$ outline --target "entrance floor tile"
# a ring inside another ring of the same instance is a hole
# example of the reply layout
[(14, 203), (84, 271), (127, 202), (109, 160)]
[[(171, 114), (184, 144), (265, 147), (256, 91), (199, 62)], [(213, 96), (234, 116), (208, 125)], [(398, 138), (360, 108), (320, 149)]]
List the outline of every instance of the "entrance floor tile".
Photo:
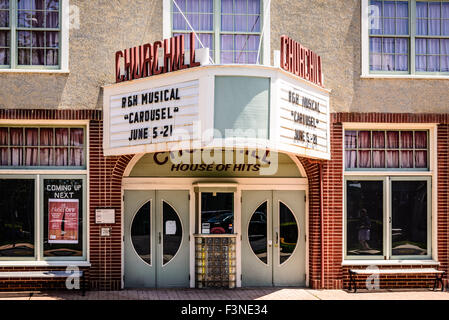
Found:
[(224, 300), (228, 301), (237, 300), (449, 300), (449, 293), (438, 291), (435, 292), (428, 289), (402, 290), (380, 290), (374, 291), (360, 290), (356, 293), (351, 293), (344, 290), (317, 290), (301, 288), (270, 288), (249, 288), (227, 289), (144, 289), (113, 291), (88, 291), (84, 297), (79, 291), (58, 291), (14, 292), (0, 292), (0, 300)]

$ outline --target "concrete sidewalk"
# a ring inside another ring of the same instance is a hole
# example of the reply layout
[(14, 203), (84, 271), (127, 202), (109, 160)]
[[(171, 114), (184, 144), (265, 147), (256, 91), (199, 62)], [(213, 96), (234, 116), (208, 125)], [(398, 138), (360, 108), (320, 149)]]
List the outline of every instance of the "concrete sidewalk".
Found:
[(132, 290), (112, 291), (88, 291), (84, 297), (78, 292), (65, 291), (37, 292), (0, 292), (0, 300), (449, 300), (449, 293), (440, 291), (434, 292), (428, 289), (402, 290), (389, 290), (365, 291), (361, 290), (357, 293), (349, 293), (343, 290), (317, 290), (298, 288), (247, 288), (230, 290), (222, 289), (157, 289)]

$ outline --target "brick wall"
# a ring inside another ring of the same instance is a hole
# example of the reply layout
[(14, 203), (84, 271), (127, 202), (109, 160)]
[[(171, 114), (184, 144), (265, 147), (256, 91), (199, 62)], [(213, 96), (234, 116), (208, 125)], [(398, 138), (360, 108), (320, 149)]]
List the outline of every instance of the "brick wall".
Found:
[(308, 197), (309, 203), (308, 235), (309, 245), (309, 285), (313, 288), (321, 288), (321, 240), (320, 225), (321, 221), (320, 210), (320, 204), (321, 198), (320, 193), (320, 164), (312, 161), (306, 158), (299, 158), (299, 159), (305, 170), (308, 178), (309, 188), (309, 193)]
[[(348, 286), (348, 266), (342, 267), (343, 224), (343, 131), (342, 122), (429, 123), (439, 123), (437, 137), (438, 169), (438, 255), (442, 270), (448, 270), (448, 211), (449, 207), (448, 184), (449, 146), (449, 114), (416, 114), (334, 113), (331, 122), (331, 160), (319, 162), (303, 158), (299, 158), (307, 173), (309, 184), (309, 278), (311, 288), (342, 288)], [(90, 256), (91, 268), (87, 269), (92, 289), (115, 290), (121, 288), (121, 270), (122, 266), (121, 247), (121, 186), (123, 173), (133, 155), (107, 157), (103, 157), (101, 111), (77, 110), (0, 110), (0, 119), (53, 119), (75, 120), (88, 119), (90, 123), (89, 130), (90, 140), (89, 144), (90, 158), (89, 200)], [(45, 289), (60, 286), (63, 282), (44, 280), (20, 280), (0, 280), (0, 289), (15, 290)], [(95, 225), (95, 208), (114, 208), (116, 213), (116, 223), (112, 225)], [(409, 275), (409, 282), (389, 282), (384, 284), (390, 286), (430, 286), (430, 280), (418, 282), (415, 275)], [(4, 271), (19, 270), (53, 270), (59, 268), (27, 267), (0, 269)], [(112, 227), (111, 237), (100, 237), (100, 227)], [(323, 185), (322, 193), (320, 186), (320, 165), (322, 165)], [(320, 218), (321, 198), (323, 202), (324, 220)], [(321, 223), (323, 226), (323, 243), (321, 243)], [(324, 279), (320, 278), (324, 270)], [(320, 269), (323, 262), (324, 268)]]
[[(91, 270), (91, 284), (92, 288), (102, 290), (117, 290), (121, 288), (121, 267), (122, 263), (121, 248), (122, 244), (121, 229), (121, 186), (123, 173), (132, 156), (110, 157), (104, 157), (102, 149), (102, 136), (103, 134), (101, 121), (90, 121), (90, 215), (89, 219), (90, 229), (90, 260), (92, 265)], [(95, 224), (95, 208), (110, 208), (115, 209), (115, 224), (111, 225), (99, 225)], [(111, 237), (100, 237), (101, 227), (111, 227)]]

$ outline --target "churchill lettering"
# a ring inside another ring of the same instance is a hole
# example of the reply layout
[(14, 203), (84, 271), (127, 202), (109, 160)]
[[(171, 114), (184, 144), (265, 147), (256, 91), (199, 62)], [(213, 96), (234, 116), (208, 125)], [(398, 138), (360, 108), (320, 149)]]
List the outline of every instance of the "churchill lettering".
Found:
[[(116, 52), (115, 56), (116, 72), (116, 83), (144, 78), (155, 75), (195, 67), (201, 64), (195, 61), (195, 47), (194, 34), (190, 32), (190, 60), (186, 61), (184, 42), (184, 35), (177, 36), (163, 41), (157, 41), (152, 44), (146, 44)], [(162, 56), (163, 60), (163, 66), (159, 66), (159, 48), (163, 52)], [(123, 70), (120, 66), (124, 66)], [(164, 98), (166, 93), (164, 91)]]
[(282, 69), (308, 81), (323, 87), (322, 61), (321, 57), (311, 50), (303, 46), (299, 43), (284, 35), (281, 38), (281, 58), (280, 65)]

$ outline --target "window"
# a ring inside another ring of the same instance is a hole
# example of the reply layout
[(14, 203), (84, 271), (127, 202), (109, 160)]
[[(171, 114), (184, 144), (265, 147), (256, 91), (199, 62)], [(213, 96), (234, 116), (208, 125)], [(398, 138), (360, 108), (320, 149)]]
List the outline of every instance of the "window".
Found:
[(0, 258), (6, 257), (13, 258), (34, 257), (35, 253), (35, 179), (0, 178), (0, 211)]
[(0, 260), (84, 260), (86, 256), (86, 219), (87, 215), (86, 196), (86, 175), (67, 174), (63, 176), (46, 174), (29, 175), (1, 174), (0, 179)]
[(62, 64), (61, 57), (62, 27), (61, 19), (62, 11), (62, 4), (63, 0), (0, 0), (0, 68), (7, 69), (60, 69)]
[(369, 66), (364, 66), (364, 73), (419, 74), (449, 74), (449, 1), (435, 1), (407, 0), (392, 1), (382, 0), (364, 0), (369, 7), (366, 11), (367, 27), (365, 33), (369, 39), (367, 45), (369, 49)]
[(85, 137), (84, 128), (70, 127), (0, 127), (0, 167), (41, 167), (45, 168), (52, 167), (85, 167)]
[(347, 177), (345, 181), (346, 201), (346, 248), (345, 257), (350, 258), (405, 259), (410, 258), (416, 259), (429, 258), (430, 254), (430, 178), (418, 177), (378, 177), (374, 178), (360, 177)]
[[(181, 10), (173, 3), (171, 5), (172, 26), (171, 31), (174, 36), (190, 33), (191, 29), (181, 13), (182, 12), (185, 16), (205, 47), (209, 47), (212, 60), (216, 63), (227, 64), (254, 64), (262, 62), (262, 50), (258, 58), (259, 44), (261, 37), (263, 13), (262, 10), (262, 0), (175, 0)], [(195, 48), (202, 48), (199, 42), (196, 38), (195, 43)], [(189, 48), (189, 37), (185, 37), (186, 44), (186, 48)]]
[(234, 234), (234, 193), (206, 192), (201, 192), (201, 234)]
[(383, 181), (370, 180), (372, 181), (346, 180), (346, 202), (347, 209), (346, 224), (347, 236), (346, 255), (372, 255), (383, 256), (384, 239), (383, 235), (384, 189), (384, 185)]
[(396, 130), (381, 130), (377, 131), (361, 130), (347, 130), (345, 133), (345, 167), (347, 170), (386, 169), (403, 169), (428, 170), (429, 157), (428, 146), (428, 131)]
[(345, 220), (344, 226), (345, 234), (344, 255), (346, 259), (377, 259), (381, 260), (424, 259), (431, 259), (431, 194), (432, 174), (430, 170), (430, 130), (366, 130), (346, 129), (344, 135), (345, 180), (344, 178)]
[[(85, 127), (60, 127), (38, 126), (22, 127), (0, 127), (0, 260), (23, 260), (32, 261), (55, 260), (86, 260), (87, 236), (87, 184)], [(64, 169), (64, 174), (60, 174), (60, 169)]]
[(409, 6), (408, 1), (370, 1), (371, 6), (377, 7), (379, 13), (378, 28), (370, 28), (370, 71), (409, 71), (409, 43), (410, 39), (409, 20)]

